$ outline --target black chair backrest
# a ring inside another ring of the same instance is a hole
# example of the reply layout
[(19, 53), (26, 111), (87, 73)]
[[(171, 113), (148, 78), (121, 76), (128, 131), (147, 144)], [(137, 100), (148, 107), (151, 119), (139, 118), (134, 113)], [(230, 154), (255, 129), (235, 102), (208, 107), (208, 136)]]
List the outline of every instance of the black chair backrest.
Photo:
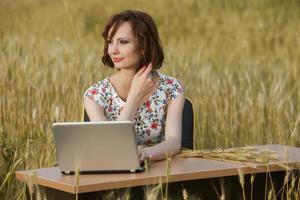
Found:
[[(189, 149), (193, 149), (193, 144), (194, 126), (194, 119), (192, 102), (189, 99), (185, 98), (182, 120), (182, 142), (181, 147), (184, 148)], [(90, 121), (89, 117), (85, 109), (84, 110), (84, 121), (86, 122)]]
[(194, 119), (193, 106), (191, 101), (187, 98), (185, 98), (185, 100), (182, 117), (182, 137), (181, 142), (182, 140), (181, 148), (192, 149), (193, 151), (194, 147), (193, 143), (194, 141)]
[(88, 115), (85, 109), (84, 110), (84, 122), (89, 122), (90, 120)]

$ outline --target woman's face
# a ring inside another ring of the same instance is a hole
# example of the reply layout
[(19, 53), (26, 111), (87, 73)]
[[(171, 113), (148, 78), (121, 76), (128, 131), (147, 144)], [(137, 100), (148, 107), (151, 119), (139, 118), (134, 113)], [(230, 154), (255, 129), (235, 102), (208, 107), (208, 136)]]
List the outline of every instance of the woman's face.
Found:
[[(132, 32), (131, 24), (128, 22), (123, 22), (119, 27), (112, 38), (108, 38), (108, 53), (110, 57), (114, 64), (114, 67), (118, 69), (134, 69), (134, 70), (139, 66), (137, 66), (141, 58), (141, 52), (139, 51), (137, 43)], [(110, 35), (112, 29), (111, 28), (108, 35)]]

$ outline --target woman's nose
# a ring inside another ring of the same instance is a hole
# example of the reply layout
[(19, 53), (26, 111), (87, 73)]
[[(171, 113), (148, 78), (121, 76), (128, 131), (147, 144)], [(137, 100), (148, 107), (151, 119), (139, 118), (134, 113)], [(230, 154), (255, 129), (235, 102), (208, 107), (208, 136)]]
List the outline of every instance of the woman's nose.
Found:
[(118, 54), (119, 53), (118, 44), (114, 43), (116, 44), (112, 44), (111, 47), (111, 53), (114, 54)]

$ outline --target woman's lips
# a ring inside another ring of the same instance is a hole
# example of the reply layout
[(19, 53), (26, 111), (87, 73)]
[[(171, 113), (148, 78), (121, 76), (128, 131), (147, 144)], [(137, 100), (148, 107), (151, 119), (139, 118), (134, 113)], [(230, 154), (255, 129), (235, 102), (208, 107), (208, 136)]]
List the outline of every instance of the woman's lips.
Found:
[(114, 63), (115, 62), (119, 62), (123, 60), (125, 58), (113, 58)]

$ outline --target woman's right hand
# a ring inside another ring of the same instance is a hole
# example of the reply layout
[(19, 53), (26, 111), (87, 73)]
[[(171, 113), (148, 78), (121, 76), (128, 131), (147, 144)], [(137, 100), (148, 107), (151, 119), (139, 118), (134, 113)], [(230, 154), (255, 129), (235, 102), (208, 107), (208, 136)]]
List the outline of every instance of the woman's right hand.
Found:
[(137, 106), (139, 106), (143, 104), (151, 94), (155, 88), (156, 84), (151, 72), (152, 72), (152, 65), (151, 63), (147, 66), (145, 66), (140, 69), (134, 76), (134, 77), (131, 83), (131, 87), (127, 99), (129, 99), (136, 102)]

